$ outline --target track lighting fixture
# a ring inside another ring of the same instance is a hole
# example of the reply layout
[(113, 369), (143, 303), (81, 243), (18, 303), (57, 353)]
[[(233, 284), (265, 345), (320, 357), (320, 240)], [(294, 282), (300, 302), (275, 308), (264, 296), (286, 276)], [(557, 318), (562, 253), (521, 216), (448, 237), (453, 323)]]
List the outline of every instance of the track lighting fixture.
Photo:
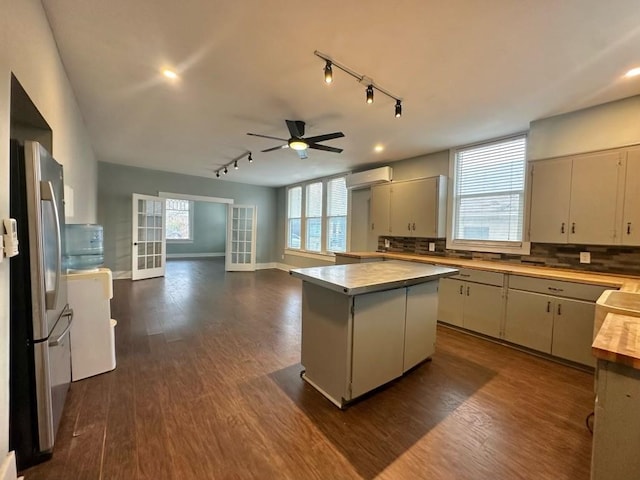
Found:
[(368, 85), (366, 91), (366, 102), (369, 104), (373, 103), (373, 98), (374, 94), (373, 87), (372, 85)]
[(251, 163), (253, 162), (252, 154), (250, 151), (248, 157), (248, 162)]
[(234, 169), (238, 170), (239, 169), (238, 165), (238, 161), (236, 159), (234, 162)]
[(334, 66), (353, 77), (360, 83), (366, 85), (366, 100), (368, 104), (373, 103), (374, 97), (374, 89), (391, 98), (396, 101), (395, 106), (395, 117), (398, 118), (402, 116), (402, 110), (401, 99), (374, 83), (371, 78), (360, 74), (345, 66), (334, 61), (331, 57), (316, 50), (314, 54), (325, 61), (324, 73), (325, 83), (332, 83), (333, 79), (332, 67)]
[(233, 160), (229, 163), (219, 168), (216, 172), (216, 178), (220, 178), (221, 174), (226, 175), (228, 172), (230, 167), (233, 166), (234, 169), (237, 170), (239, 169), (239, 162), (243, 157), (248, 157), (248, 163), (253, 163), (252, 152), (246, 152)]
[(326, 60), (326, 63), (324, 69), (324, 74), (325, 82), (328, 84), (332, 83), (333, 76), (332, 73), (332, 63), (330, 60)]

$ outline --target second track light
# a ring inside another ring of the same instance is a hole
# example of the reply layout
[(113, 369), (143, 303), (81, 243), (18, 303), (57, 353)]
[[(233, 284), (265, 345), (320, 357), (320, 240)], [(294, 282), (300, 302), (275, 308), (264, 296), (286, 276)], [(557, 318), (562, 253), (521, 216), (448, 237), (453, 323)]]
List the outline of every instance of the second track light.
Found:
[(402, 107), (401, 102), (400, 100), (396, 100), (395, 111), (395, 116), (396, 118), (400, 118), (402, 115)]
[(374, 94), (373, 85), (368, 85), (366, 91), (366, 102), (369, 104), (373, 103), (374, 99)]
[(332, 62), (328, 60), (327, 59), (324, 69), (324, 78), (326, 83), (328, 84), (332, 83), (333, 76), (332, 73)]

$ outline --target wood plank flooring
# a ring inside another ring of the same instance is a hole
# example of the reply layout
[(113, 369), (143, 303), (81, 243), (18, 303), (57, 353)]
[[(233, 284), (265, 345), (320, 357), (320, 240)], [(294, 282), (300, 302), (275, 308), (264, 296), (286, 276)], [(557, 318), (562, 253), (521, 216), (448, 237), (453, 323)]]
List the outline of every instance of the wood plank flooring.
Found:
[(168, 261), (166, 278), (139, 281), (115, 280), (111, 314), (116, 320), (117, 370), (72, 384), (52, 460), (23, 472), (27, 479), (352, 479), (511, 480), (515, 479), (588, 480), (591, 440), (584, 421), (593, 408), (592, 375), (439, 326), (435, 358), (373, 395), (341, 411), (300, 379), (300, 282), (282, 271), (266, 270), (250, 273), (225, 273), (221, 259)]

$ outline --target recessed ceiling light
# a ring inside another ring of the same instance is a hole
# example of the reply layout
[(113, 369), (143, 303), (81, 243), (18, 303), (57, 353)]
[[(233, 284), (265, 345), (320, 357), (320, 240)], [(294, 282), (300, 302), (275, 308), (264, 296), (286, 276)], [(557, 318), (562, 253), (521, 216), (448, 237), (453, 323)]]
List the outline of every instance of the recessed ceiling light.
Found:
[(170, 79), (176, 79), (178, 78), (178, 74), (172, 70), (166, 69), (162, 72), (164, 76)]
[(379, 144), (375, 146), (374, 149), (375, 152), (382, 152), (384, 150), (384, 146)]
[(632, 77), (640, 75), (640, 67), (636, 67), (628, 71), (625, 75), (625, 77)]

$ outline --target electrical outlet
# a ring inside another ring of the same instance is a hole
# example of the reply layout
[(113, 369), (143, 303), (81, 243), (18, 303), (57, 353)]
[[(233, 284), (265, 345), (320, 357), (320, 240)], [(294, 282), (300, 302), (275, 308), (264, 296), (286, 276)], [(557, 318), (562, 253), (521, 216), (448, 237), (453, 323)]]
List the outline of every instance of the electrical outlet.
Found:
[(389, 248), (390, 246), (390, 240), (388, 239), (384, 239), (384, 242), (385, 248)]
[(590, 264), (591, 262), (591, 256), (590, 252), (580, 252), (580, 263), (586, 264)]
[(428, 250), (431, 252), (435, 252), (435, 243), (433, 242), (429, 242), (428, 246)]
[(283, 259), (283, 261), (285, 257), (284, 253), (282, 256), (281, 254), (281, 259)]

